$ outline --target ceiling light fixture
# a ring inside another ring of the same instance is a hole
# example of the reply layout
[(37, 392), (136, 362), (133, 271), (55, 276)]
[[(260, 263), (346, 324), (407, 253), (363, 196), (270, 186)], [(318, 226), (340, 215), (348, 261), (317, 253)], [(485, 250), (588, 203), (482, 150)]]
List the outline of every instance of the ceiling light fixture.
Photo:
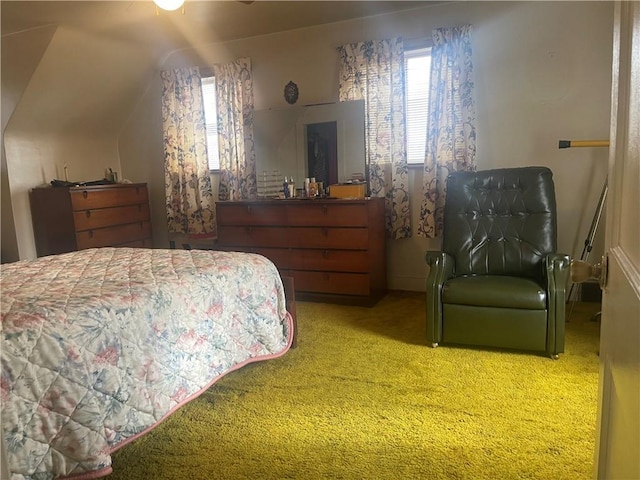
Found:
[(183, 6), (185, 0), (153, 0), (156, 5), (163, 10), (172, 11), (176, 10)]

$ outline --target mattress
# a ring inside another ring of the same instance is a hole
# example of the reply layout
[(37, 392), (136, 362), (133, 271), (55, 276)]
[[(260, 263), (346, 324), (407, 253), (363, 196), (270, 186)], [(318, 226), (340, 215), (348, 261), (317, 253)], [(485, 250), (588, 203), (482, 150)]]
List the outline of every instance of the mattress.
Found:
[(2, 401), (2, 429), (12, 479), (95, 478), (111, 473), (111, 453), (154, 427), (180, 406), (199, 395), (223, 375), (250, 362), (280, 357), (289, 349), (293, 333), (291, 317), (286, 310), (283, 284), (275, 266), (263, 256), (248, 253), (189, 250), (98, 248), (1, 265), (0, 275), (2, 331), (0, 392)]

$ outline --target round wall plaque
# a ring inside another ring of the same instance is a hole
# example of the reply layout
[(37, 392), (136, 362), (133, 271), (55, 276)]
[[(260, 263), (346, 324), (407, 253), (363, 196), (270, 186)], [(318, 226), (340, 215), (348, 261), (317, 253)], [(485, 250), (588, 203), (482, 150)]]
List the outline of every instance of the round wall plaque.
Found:
[(291, 105), (295, 104), (298, 98), (299, 92), (297, 85), (291, 81), (284, 87), (284, 96), (286, 101)]

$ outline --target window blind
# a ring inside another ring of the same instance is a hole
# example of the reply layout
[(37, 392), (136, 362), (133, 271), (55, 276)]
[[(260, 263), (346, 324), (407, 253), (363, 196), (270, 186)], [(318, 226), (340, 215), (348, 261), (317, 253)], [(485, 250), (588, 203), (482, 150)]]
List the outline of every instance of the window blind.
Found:
[(203, 77), (201, 81), (205, 117), (207, 142), (208, 162), (210, 170), (219, 170), (220, 166), (219, 161), (218, 133), (217, 122), (216, 94), (215, 77)]
[(431, 61), (431, 48), (422, 48), (414, 50), (405, 51), (405, 58), (406, 106), (405, 110), (406, 122), (407, 162), (411, 164), (424, 164), (427, 133), (427, 126), (429, 107), (430, 73)]

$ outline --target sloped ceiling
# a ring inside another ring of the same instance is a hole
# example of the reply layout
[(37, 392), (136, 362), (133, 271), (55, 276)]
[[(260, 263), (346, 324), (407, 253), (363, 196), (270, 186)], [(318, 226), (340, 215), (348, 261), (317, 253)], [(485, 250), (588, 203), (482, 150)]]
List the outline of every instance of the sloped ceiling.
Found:
[(114, 136), (118, 134), (136, 100), (144, 91), (146, 83), (153, 73), (152, 61), (147, 51), (122, 41), (93, 35), (81, 30), (64, 27), (59, 27), (31, 78), (11, 119), (10, 130), (26, 133), (58, 136), (73, 132), (101, 136)]
[(157, 10), (152, 0), (128, 1), (3, 1), (1, 2), (2, 14), (1, 28), (4, 35), (50, 24), (90, 31), (95, 34), (145, 45), (159, 57), (173, 50), (199, 43), (221, 42), (321, 24), (381, 14), (394, 11), (422, 7), (426, 4), (437, 4), (446, 2), (398, 1), (275, 1), (259, 0), (252, 2), (186, 0), (184, 11), (168, 12)]
[(195, 45), (220, 42), (413, 8), (445, 2), (395, 1), (208, 1), (186, 0), (184, 11), (169, 12), (157, 10), (152, 0), (62, 1), (0, 1), (2, 39), (12, 38), (11, 45), (27, 45), (34, 34), (43, 28), (58, 28), (10, 121), (8, 131), (52, 136), (90, 132), (95, 135), (116, 135), (151, 78), (155, 68), (159, 67), (170, 52)]

